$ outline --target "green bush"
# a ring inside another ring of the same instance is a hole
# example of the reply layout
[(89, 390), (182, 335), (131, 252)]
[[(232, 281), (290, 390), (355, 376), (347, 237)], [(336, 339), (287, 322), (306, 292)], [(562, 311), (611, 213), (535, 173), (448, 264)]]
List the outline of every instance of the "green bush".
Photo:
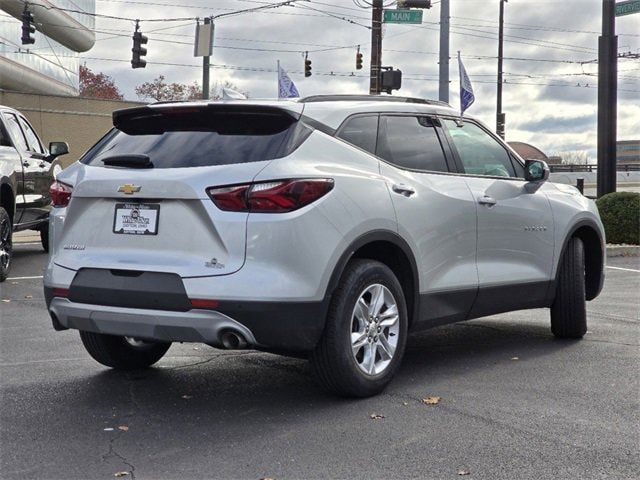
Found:
[(607, 243), (613, 243), (640, 244), (640, 193), (626, 192), (615, 192), (603, 196), (596, 201), (605, 230)]

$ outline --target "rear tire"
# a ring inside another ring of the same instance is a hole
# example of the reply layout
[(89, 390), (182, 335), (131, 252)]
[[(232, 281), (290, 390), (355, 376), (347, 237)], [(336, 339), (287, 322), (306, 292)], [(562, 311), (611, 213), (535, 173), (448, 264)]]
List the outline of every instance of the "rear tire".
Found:
[(583, 337), (587, 330), (585, 287), (584, 247), (580, 238), (572, 237), (569, 242), (560, 263), (555, 299), (551, 309), (551, 331), (557, 338), (570, 339), (578, 339)]
[(115, 369), (124, 370), (130, 370), (143, 369), (152, 365), (161, 359), (170, 347), (172, 343), (155, 343), (135, 341), (128, 340), (126, 337), (102, 334), (84, 331), (80, 331), (80, 336), (84, 346), (91, 357), (101, 364)]
[(47, 224), (42, 227), (40, 231), (40, 235), (42, 246), (45, 252), (48, 253), (49, 251), (49, 228), (48, 224)]
[(0, 282), (4, 282), (8, 277), (11, 268), (13, 251), (12, 246), (12, 239), (13, 227), (11, 219), (7, 211), (2, 207), (0, 207)]
[(348, 397), (367, 397), (380, 393), (392, 379), (403, 357), (407, 336), (408, 318), (405, 300), (401, 285), (393, 273), (386, 265), (373, 260), (357, 259), (349, 263), (332, 298), (322, 338), (310, 357), (313, 372), (321, 385), (335, 394)]

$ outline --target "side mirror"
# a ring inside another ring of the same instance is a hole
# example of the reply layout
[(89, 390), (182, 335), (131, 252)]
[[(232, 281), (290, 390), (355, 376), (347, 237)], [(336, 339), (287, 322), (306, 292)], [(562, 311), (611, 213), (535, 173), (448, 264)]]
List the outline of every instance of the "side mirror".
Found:
[(530, 159), (525, 161), (525, 179), (530, 182), (542, 183), (548, 180), (550, 172), (550, 170), (546, 162), (539, 160), (532, 160)]
[(65, 154), (69, 154), (69, 148), (67, 142), (50, 142), (49, 147), (49, 154), (52, 159)]

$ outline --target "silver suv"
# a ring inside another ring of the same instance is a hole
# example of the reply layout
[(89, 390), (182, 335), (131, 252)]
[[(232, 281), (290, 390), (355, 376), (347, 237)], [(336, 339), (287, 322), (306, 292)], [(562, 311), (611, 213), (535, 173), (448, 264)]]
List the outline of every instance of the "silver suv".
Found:
[(44, 280), (46, 301), (56, 330), (77, 329), (90, 356), (106, 366), (122, 369), (145, 368), (158, 361), (173, 342), (202, 342), (218, 348), (250, 348), (285, 354), (309, 356), (319, 382), (340, 395), (366, 396), (378, 393), (388, 384), (400, 364), (409, 332), (517, 309), (551, 307), (551, 331), (560, 338), (580, 338), (586, 333), (586, 301), (597, 297), (603, 285), (604, 237), (596, 206), (572, 187), (547, 182), (549, 170), (542, 161), (525, 161), (477, 120), (459, 117), (452, 108), (439, 102), (398, 97), (322, 96), (292, 101), (238, 101), (158, 104), (113, 112), (113, 128), (77, 162), (61, 173), (51, 190), (55, 205), (50, 219), (51, 253)]

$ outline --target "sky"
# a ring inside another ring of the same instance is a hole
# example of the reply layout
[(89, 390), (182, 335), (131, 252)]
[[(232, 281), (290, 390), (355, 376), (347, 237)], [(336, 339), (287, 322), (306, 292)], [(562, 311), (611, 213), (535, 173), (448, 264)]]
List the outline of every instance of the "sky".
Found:
[[(505, 5), (505, 20), (503, 110), (506, 114), (506, 140), (531, 142), (549, 155), (566, 151), (587, 151), (592, 158), (596, 157), (597, 79), (597, 50), (602, 11), (602, 0), (510, 0)], [(368, 71), (370, 43), (371, 8), (359, 8), (365, 0), (298, 0), (294, 5), (214, 19), (215, 29), (211, 76), (212, 82), (230, 81), (254, 98), (271, 98), (277, 95), (276, 63), (279, 59), (302, 95), (349, 93), (366, 94), (369, 86)], [(140, 19), (140, 28), (149, 38), (146, 69), (133, 69), (129, 65), (133, 20), (96, 18), (97, 41), (94, 48), (80, 57), (87, 67), (111, 75), (127, 99), (136, 100), (135, 86), (164, 74), (168, 82), (202, 83), (202, 59), (192, 56), (196, 17), (214, 16), (277, 2), (271, 0), (96, 0), (97, 14)], [(450, 104), (459, 108), (457, 54), (459, 50), (474, 88), (476, 100), (467, 112), (494, 128), (495, 124), (499, 0), (451, 0), (450, 70)], [(403, 71), (403, 87), (393, 94), (437, 99), (440, 3), (435, 1), (431, 9), (425, 10), (422, 25), (384, 25), (382, 65), (393, 66)], [(618, 140), (640, 139), (640, 59), (620, 59), (618, 63)], [(616, 24), (619, 52), (640, 53), (640, 14), (618, 17)], [(305, 50), (312, 63), (312, 76), (305, 79), (303, 72)], [(364, 69), (355, 70), (357, 44), (364, 55)]]

